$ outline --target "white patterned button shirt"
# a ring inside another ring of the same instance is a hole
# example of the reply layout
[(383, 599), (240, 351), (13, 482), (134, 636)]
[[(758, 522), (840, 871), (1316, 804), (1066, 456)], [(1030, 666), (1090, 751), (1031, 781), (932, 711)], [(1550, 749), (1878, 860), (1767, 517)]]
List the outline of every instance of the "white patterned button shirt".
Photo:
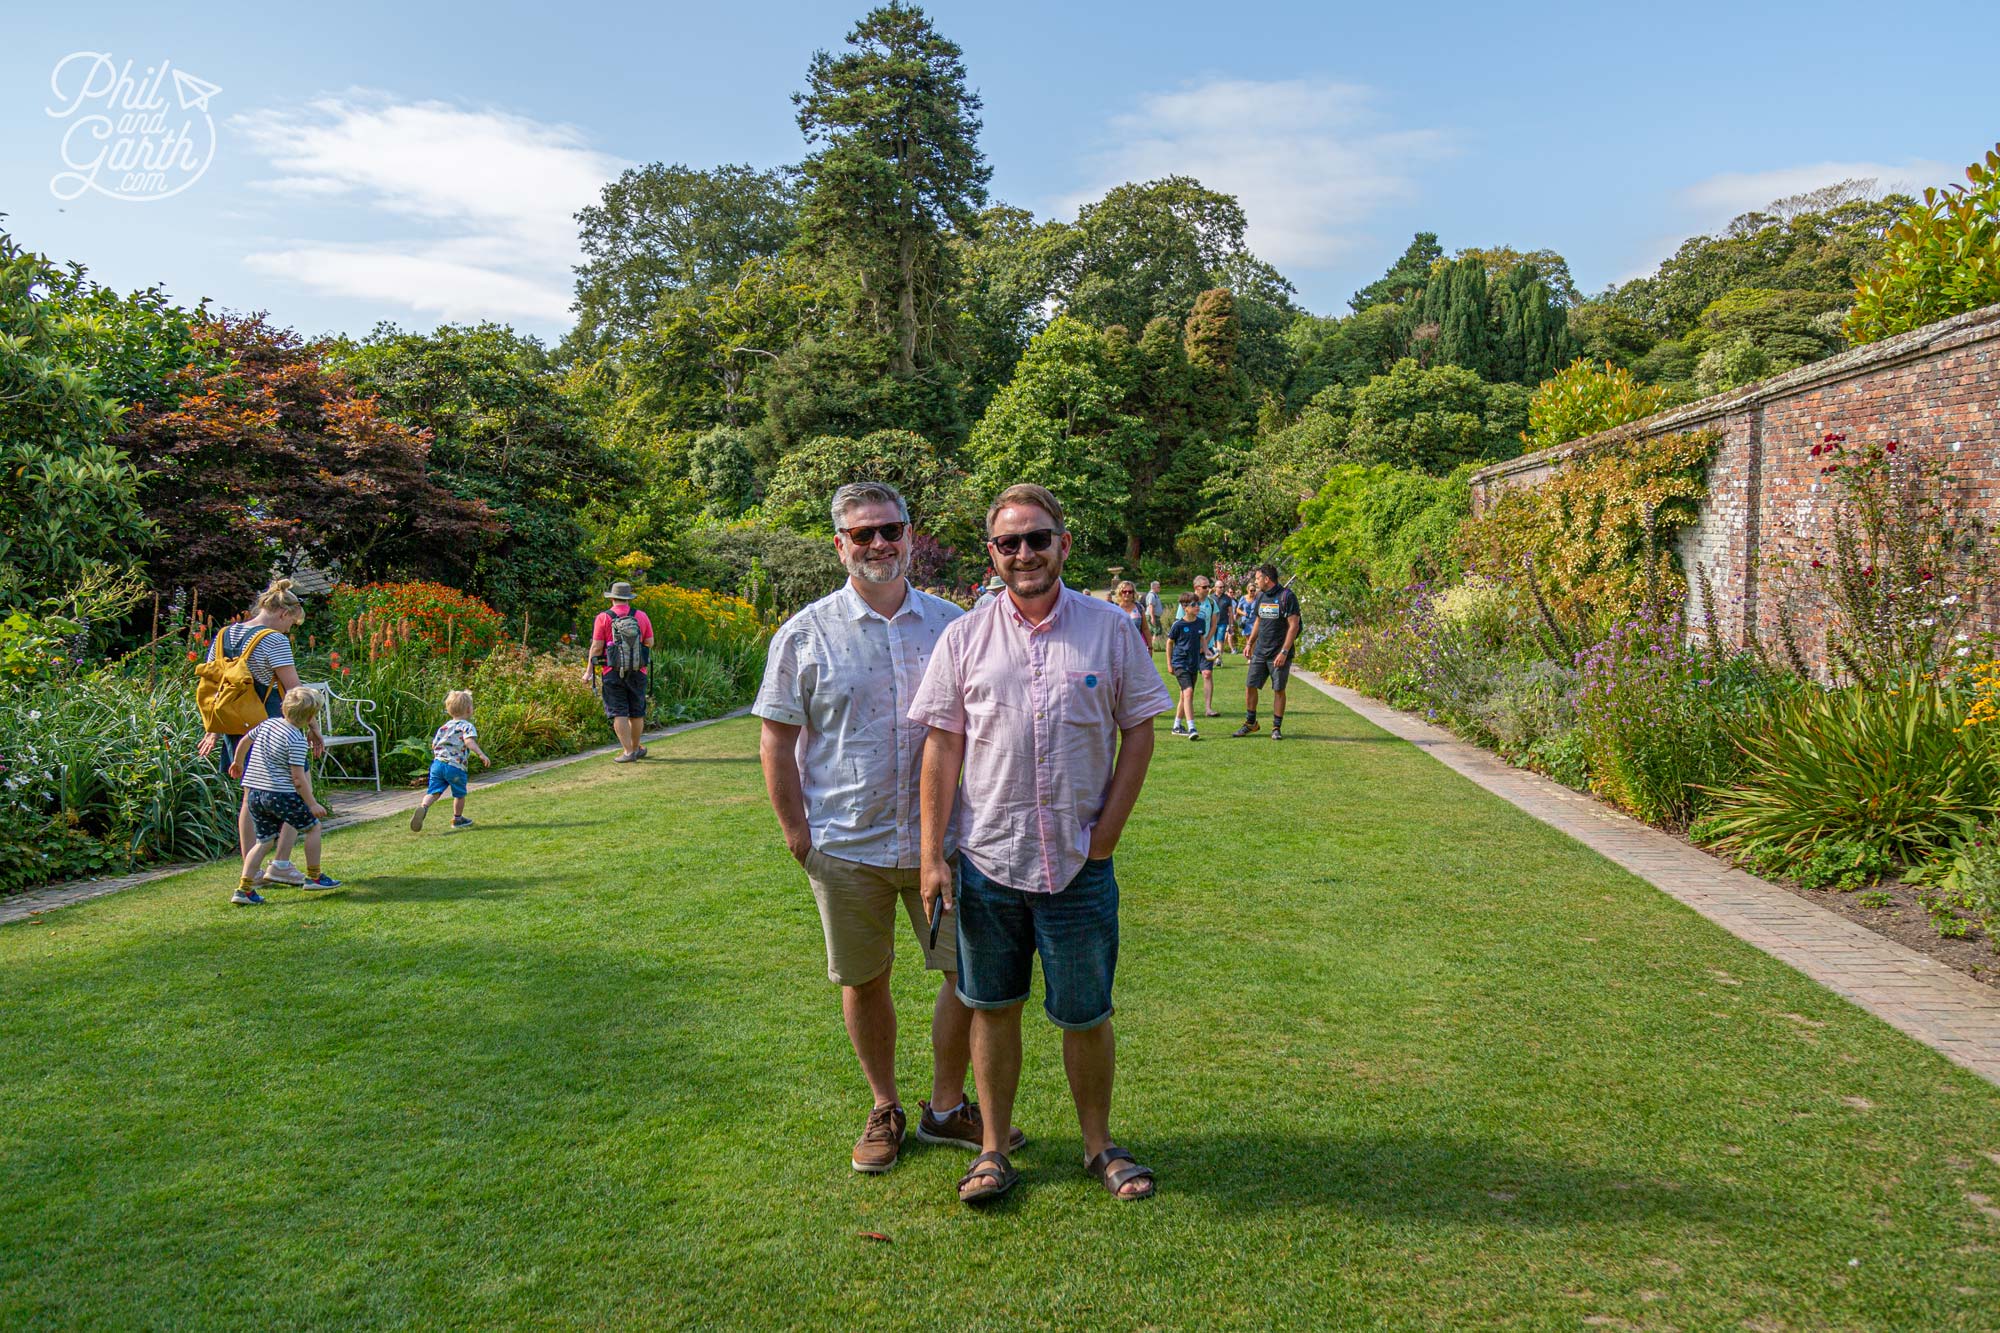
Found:
[[(873, 866), (909, 869), (920, 865), (919, 786), (927, 726), (906, 716), (944, 627), (965, 613), (956, 605), (906, 585), (905, 599), (893, 618), (873, 612), (849, 583), (792, 616), (775, 634), (768, 651), (766, 671), (751, 712), (764, 719), (800, 727), (797, 754), (812, 845), (825, 855)], [(947, 854), (956, 846), (948, 833)]]

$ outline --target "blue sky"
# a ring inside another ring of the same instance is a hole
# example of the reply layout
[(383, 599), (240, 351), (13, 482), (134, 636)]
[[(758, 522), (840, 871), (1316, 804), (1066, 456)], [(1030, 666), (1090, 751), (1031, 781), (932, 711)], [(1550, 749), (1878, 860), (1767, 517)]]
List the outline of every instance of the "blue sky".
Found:
[[(2000, 139), (2000, 86), (1951, 54), (2000, 49), (2000, 5), (1930, 2), (1909, 22), (1877, 4), (1616, 6), (1612, 5), (1042, 3), (927, 5), (939, 27), (964, 47), (972, 85), (982, 94), (994, 197), (1065, 219), (1111, 184), (1181, 171), (1238, 194), (1250, 214), (1252, 247), (1294, 279), (1306, 307), (1335, 314), (1424, 228), (1448, 247), (1503, 244), (1562, 251), (1585, 291), (1646, 271), (1682, 239), (1771, 198), (1858, 173), (1912, 185), (1943, 183)], [(789, 102), (813, 49), (838, 46), (861, 3), (426, 6), (357, 0), (330, 10), (292, 6), (42, 5), (12, 14), (0, 64), (0, 213), (21, 241), (124, 289), (158, 283), (178, 298), (260, 310), (308, 333), (495, 317), (551, 339), (566, 329), (576, 210), (622, 165), (650, 162), (789, 164), (804, 152)], [(57, 63), (74, 52), (102, 52), (140, 73), (165, 61), (220, 88), (202, 108), (168, 110), (198, 128), (164, 199), (52, 194), (69, 132), (72, 158), (94, 151), (78, 123), (99, 108), (81, 61), (51, 87)]]

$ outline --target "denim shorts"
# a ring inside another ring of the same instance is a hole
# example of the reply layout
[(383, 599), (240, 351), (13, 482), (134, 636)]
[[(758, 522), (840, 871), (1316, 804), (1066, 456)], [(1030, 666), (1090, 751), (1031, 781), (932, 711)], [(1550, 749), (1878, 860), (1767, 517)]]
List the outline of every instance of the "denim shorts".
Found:
[(285, 824), (290, 824), (296, 831), (304, 832), (319, 822), (296, 791), (274, 792), (253, 788), (248, 791), (249, 809), (256, 838), (259, 843), (271, 842), (277, 838)]
[(1112, 986), (1118, 953), (1118, 891), (1111, 858), (1088, 861), (1060, 893), (1025, 893), (989, 879), (961, 853), (957, 911), (957, 996), (971, 1008), (998, 1009), (1022, 1003), (1029, 997), (1034, 957), (1040, 955), (1044, 978), (1046, 1013), (1057, 1026), (1073, 1030), (1091, 1029), (1112, 1017)]
[(429, 771), (427, 795), (440, 795), (448, 791), (453, 797), (462, 799), (466, 796), (468, 775), (467, 771), (439, 760), (434, 760)]

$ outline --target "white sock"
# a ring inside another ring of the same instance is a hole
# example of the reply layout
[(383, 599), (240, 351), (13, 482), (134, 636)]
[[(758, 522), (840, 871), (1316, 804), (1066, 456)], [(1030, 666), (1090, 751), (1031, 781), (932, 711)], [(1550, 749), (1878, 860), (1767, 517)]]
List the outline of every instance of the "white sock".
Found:
[(273, 869), (295, 869), (293, 863), (287, 859), (277, 859), (271, 863)]
[(940, 1108), (933, 1106), (931, 1112), (934, 1119), (941, 1120), (947, 1119), (964, 1109), (966, 1102), (963, 1098), (957, 1106), (949, 1108)]

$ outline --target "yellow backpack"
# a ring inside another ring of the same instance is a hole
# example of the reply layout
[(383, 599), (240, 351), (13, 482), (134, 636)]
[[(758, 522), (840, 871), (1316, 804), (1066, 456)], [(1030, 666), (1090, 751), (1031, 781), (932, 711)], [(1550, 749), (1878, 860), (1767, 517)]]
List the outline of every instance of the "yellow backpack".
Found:
[(206, 731), (219, 735), (241, 736), (261, 723), (268, 717), (262, 695), (250, 667), (251, 654), (264, 637), (277, 631), (263, 627), (249, 637), (234, 658), (225, 654), (219, 630), (214, 658), (199, 665), (196, 670), (198, 678), (196, 701)]

